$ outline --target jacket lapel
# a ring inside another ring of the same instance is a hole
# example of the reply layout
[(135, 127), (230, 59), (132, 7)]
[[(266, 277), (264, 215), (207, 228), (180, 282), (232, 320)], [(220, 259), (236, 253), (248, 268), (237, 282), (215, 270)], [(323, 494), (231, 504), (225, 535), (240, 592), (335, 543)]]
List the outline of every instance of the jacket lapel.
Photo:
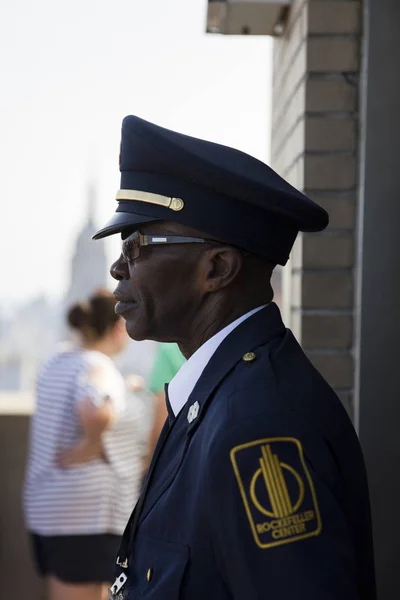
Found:
[(182, 411), (171, 426), (168, 438), (157, 458), (153, 465), (152, 470), (149, 474), (149, 484), (147, 488), (146, 495), (143, 500), (141, 512), (139, 516), (139, 524), (141, 523), (173, 480), (179, 468), (186, 451), (187, 446), (190, 438), (187, 435), (187, 427), (188, 423), (186, 417)]

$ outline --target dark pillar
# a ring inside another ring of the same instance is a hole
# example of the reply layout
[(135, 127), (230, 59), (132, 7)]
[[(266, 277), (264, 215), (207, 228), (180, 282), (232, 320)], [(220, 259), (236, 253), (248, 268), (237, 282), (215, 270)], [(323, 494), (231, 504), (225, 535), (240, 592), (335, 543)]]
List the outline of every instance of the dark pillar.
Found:
[(364, 75), (361, 96), (361, 158), (358, 272), (358, 295), (357, 374), (356, 420), (368, 467), (373, 515), (379, 600), (392, 600), (400, 597), (400, 400), (400, 220), (400, 7), (400, 0), (365, 0), (364, 55)]

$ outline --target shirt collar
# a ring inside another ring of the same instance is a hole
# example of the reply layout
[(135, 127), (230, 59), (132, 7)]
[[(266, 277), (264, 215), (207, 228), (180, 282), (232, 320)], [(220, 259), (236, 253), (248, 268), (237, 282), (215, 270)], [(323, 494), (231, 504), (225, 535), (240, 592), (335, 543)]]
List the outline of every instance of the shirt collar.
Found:
[(168, 387), (168, 393), (170, 405), (175, 416), (179, 413), (185, 404), (199, 379), (203, 371), (220, 344), (234, 329), (244, 321), (267, 306), (263, 305), (254, 309), (243, 315), (228, 325), (204, 343), (183, 365), (171, 381)]

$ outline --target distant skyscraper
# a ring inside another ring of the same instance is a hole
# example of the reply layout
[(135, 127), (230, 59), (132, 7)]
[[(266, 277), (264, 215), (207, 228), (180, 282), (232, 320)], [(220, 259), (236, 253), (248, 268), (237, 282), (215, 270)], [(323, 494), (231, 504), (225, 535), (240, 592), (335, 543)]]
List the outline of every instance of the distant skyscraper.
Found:
[(71, 267), (70, 285), (64, 301), (64, 306), (66, 310), (73, 304), (78, 301), (86, 299), (98, 288), (107, 286), (108, 265), (105, 250), (105, 246), (103, 241), (93, 242), (91, 238), (97, 229), (95, 225), (95, 213), (97, 200), (95, 187), (91, 184), (88, 189), (88, 209), (87, 220), (77, 239), (75, 251), (72, 258)]
[(24, 391), (33, 389), (36, 372), (39, 366), (54, 350), (58, 341), (67, 339), (68, 335), (65, 319), (65, 315), (69, 307), (77, 301), (85, 300), (98, 288), (107, 286), (108, 264), (103, 241), (94, 242), (90, 239), (97, 229), (95, 223), (96, 195), (95, 188), (91, 185), (88, 189), (87, 207), (88, 205), (87, 219), (77, 238), (76, 245), (71, 262), (70, 281), (68, 292), (60, 305), (53, 305), (44, 297), (33, 298), (20, 308), (11, 316), (0, 316), (0, 391)]

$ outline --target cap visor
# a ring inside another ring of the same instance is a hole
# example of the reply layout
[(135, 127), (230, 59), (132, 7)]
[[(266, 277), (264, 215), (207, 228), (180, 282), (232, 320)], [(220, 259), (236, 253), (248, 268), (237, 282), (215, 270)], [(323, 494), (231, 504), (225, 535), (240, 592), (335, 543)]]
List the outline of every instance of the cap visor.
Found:
[(147, 215), (131, 214), (133, 213), (116, 212), (105, 226), (92, 236), (92, 240), (98, 240), (117, 233), (121, 233), (125, 229), (132, 226), (143, 223), (161, 220)]

